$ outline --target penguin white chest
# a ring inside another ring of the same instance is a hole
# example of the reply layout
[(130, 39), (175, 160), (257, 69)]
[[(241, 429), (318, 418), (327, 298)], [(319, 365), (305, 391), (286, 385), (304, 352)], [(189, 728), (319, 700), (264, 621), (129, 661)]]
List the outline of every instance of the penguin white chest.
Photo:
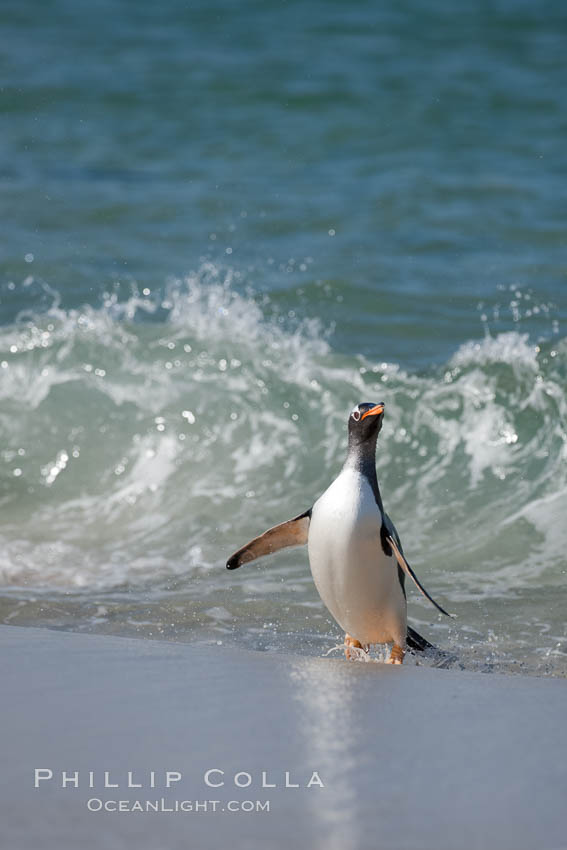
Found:
[(354, 638), (365, 644), (392, 642), (404, 646), (407, 628), (406, 602), (398, 577), (397, 562), (393, 556), (386, 556), (381, 545), (380, 533), (382, 518), (371, 486), (366, 476), (354, 469), (345, 469), (313, 506), (308, 541), (309, 560), (314, 581), (323, 601), (340, 626)]

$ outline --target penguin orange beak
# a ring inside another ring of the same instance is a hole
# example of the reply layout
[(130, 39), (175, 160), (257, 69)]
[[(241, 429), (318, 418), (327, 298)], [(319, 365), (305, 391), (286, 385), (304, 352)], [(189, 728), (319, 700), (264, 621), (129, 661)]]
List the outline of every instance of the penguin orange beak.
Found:
[(363, 414), (361, 418), (361, 421), (368, 416), (378, 415), (384, 412), (384, 403), (379, 403)]

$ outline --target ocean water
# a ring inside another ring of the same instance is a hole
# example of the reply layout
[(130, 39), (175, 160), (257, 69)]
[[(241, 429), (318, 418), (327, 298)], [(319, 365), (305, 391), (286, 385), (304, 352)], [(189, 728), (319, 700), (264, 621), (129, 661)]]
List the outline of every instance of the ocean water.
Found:
[(449, 622), (409, 587), (409, 620), (466, 668), (567, 675), (567, 200), (567, 7), (562, 2), (419, 2), (179, 2), (6, 2), (2, 3), (0, 178), (4, 202), (0, 250), (0, 620), (5, 623), (235, 645), (266, 651), (326, 654), (342, 640), (312, 585), (305, 549), (288, 550), (234, 572), (224, 570), (225, 557), (253, 535), (309, 507), (337, 473), (344, 459), (347, 413), (358, 400), (384, 400), (387, 410), (376, 461), (385, 504), (400, 532), (408, 558), (431, 593), (458, 618)]

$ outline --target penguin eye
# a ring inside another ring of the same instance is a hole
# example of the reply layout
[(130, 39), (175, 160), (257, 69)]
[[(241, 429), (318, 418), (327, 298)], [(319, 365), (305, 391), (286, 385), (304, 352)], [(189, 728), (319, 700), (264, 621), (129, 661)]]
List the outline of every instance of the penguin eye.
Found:
[(352, 414), (352, 416), (355, 421), (359, 421), (360, 419), (360, 413), (358, 410), (354, 410)]

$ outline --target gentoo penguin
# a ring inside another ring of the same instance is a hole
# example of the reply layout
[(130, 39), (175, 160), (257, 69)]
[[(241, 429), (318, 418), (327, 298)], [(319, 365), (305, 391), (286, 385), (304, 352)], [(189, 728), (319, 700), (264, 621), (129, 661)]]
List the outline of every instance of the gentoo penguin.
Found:
[(227, 561), (227, 569), (234, 569), (261, 556), (283, 548), (307, 543), (311, 570), (315, 584), (323, 602), (345, 633), (345, 655), (350, 659), (353, 647), (365, 650), (372, 644), (391, 643), (390, 664), (402, 664), (406, 646), (422, 651), (433, 646), (407, 625), (407, 607), (404, 583), (406, 575), (410, 576), (421, 592), (443, 613), (450, 616), (425, 590), (405, 558), (399, 536), (392, 522), (384, 510), (375, 467), (376, 442), (383, 423), (384, 404), (366, 403), (355, 405), (348, 418), (348, 451), (345, 463), (339, 475), (310, 509), (288, 521), (271, 528), (235, 552)]

